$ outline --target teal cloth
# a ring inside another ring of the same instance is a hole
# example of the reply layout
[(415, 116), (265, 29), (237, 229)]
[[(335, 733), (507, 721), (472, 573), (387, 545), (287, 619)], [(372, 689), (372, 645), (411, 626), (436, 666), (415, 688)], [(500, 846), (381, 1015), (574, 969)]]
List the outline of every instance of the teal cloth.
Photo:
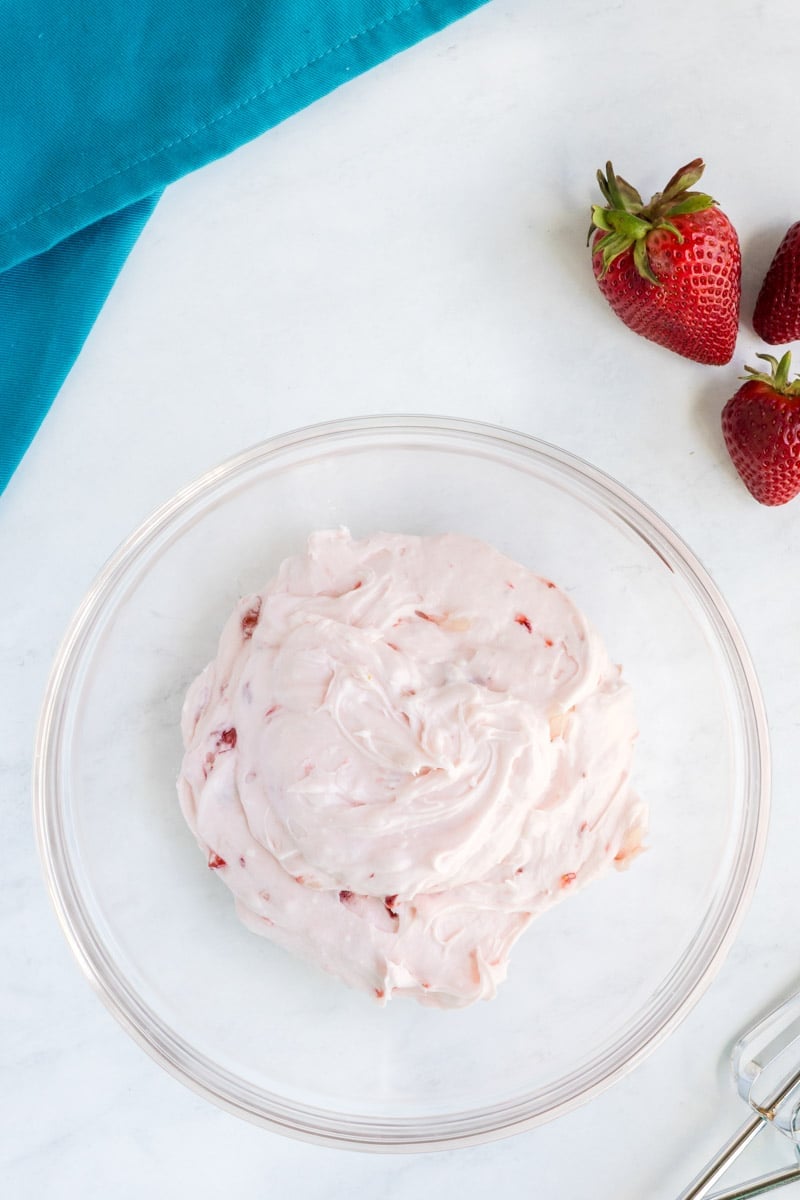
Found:
[(0, 489), (1, 493), (68, 373), (120, 269), (165, 186), (181, 176), (233, 150), (351, 78), (479, 6), (482, 0), (79, 0), (0, 0), (0, 419)]

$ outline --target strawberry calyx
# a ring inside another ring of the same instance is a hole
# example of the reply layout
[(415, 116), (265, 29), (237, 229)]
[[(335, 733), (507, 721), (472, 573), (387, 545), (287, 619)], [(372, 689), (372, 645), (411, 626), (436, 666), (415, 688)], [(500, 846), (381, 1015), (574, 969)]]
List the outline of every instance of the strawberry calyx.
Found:
[(646, 205), (637, 190), (614, 171), (611, 161), (606, 164), (606, 173), (598, 171), (597, 180), (606, 205), (593, 205), (589, 241), (596, 229), (602, 231), (605, 236), (597, 242), (596, 251), (603, 257), (600, 278), (604, 277), (614, 260), (631, 248), (638, 273), (653, 284), (660, 285), (662, 281), (654, 273), (648, 255), (647, 236), (655, 230), (669, 230), (681, 244), (685, 238), (670, 219), (677, 216), (704, 211), (717, 203), (710, 195), (692, 190), (702, 175), (706, 164), (699, 157), (678, 170), (669, 181), (662, 192), (655, 193)]
[(791, 368), (791, 351), (786, 351), (779, 361), (774, 355), (759, 352), (756, 357), (768, 363), (770, 367), (770, 372), (762, 371), (757, 368), (746, 365), (744, 369), (746, 374), (740, 377), (747, 382), (758, 382), (766, 384), (777, 394), (788, 397), (795, 397), (800, 396), (800, 376), (796, 376), (794, 380), (789, 381), (789, 372)]

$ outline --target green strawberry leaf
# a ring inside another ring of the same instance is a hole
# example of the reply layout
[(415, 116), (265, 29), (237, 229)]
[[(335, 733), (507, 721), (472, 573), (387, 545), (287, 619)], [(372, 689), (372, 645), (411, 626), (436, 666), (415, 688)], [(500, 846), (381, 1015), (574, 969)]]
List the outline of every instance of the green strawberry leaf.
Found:
[(626, 202), (626, 207), (630, 211), (634, 212), (639, 210), (645, 205), (638, 190), (617, 174), (616, 179), (618, 189), (621, 195)]
[(652, 225), (631, 213), (617, 210), (605, 210), (605, 218), (613, 231), (633, 240), (639, 240), (645, 237), (652, 230)]
[(647, 250), (646, 241), (644, 239), (635, 241), (633, 248), (633, 255), (635, 264), (639, 273), (642, 277), (659, 286), (663, 286), (661, 282), (654, 273), (650, 264), (649, 257)]
[(601, 170), (598, 169), (597, 174), (597, 181), (602, 194), (609, 205), (613, 203), (606, 179)]
[(697, 158), (677, 171), (669, 181), (663, 191), (662, 197), (666, 199), (673, 198), (679, 194), (693, 187), (700, 179), (706, 166), (701, 158)]
[(674, 205), (670, 204), (669, 213), (670, 216), (689, 214), (703, 211), (717, 204), (710, 195), (699, 193), (688, 193), (684, 198)]
[(655, 228), (667, 230), (672, 233), (681, 245), (684, 241), (683, 235), (675, 225), (668, 221), (661, 219)]
[(607, 218), (608, 210), (598, 205), (592, 205), (592, 216), (593, 228), (598, 228), (606, 232), (612, 232), (612, 227)]
[(595, 253), (601, 253), (603, 262), (600, 278), (605, 276), (614, 259), (630, 247), (630, 239), (619, 233), (612, 233), (605, 236), (596, 248)]
[(624, 201), (619, 191), (614, 171), (610, 160), (606, 165), (606, 181), (611, 204), (613, 208), (620, 209), (624, 209)]

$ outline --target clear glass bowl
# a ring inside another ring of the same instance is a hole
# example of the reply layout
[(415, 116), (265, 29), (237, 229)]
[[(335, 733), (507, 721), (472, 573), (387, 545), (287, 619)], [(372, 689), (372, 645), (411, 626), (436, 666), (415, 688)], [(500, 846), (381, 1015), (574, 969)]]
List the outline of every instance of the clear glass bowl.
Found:
[[(503, 1135), (547, 1120), (586, 1100), (634, 1066), (675, 1027), (713, 977), (731, 943), (756, 881), (766, 834), (769, 768), (766, 723), (754, 670), (732, 617), (704, 569), (664, 522), (614, 481), (571, 455), (518, 433), (471, 422), (429, 417), (381, 417), (333, 422), (275, 438), (214, 469), (162, 507), (124, 543), (98, 577), (68, 630), (52, 672), (39, 727), (34, 786), (38, 839), (50, 893), (68, 941), (88, 978), (119, 1021), (168, 1071), (226, 1108), (275, 1130), (340, 1146), (394, 1151), (451, 1147)], [(649, 850), (626, 872), (599, 881), (539, 918), (517, 944), (498, 999), (458, 1012), (434, 1012), (398, 997), (385, 1010), (242, 928), (226, 888), (208, 871), (178, 810), (174, 783), (182, 753), (178, 718), (186, 685), (215, 653), (217, 635), (239, 595), (264, 584), (284, 556), (301, 548), (309, 531), (341, 524), (360, 537), (377, 529), (425, 534), (455, 530), (482, 538), (566, 588), (596, 626), (635, 690), (640, 729), (634, 781), (650, 806)]]

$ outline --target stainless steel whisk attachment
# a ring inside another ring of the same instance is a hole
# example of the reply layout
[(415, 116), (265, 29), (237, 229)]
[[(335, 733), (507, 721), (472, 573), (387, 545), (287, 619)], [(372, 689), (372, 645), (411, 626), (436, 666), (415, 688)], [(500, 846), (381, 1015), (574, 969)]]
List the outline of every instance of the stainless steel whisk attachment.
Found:
[[(732, 1051), (731, 1064), (738, 1093), (751, 1109), (751, 1115), (680, 1195), (677, 1200), (750, 1200), (800, 1178), (800, 992), (794, 994), (740, 1036)], [(731, 1165), (751, 1142), (771, 1124), (792, 1142), (797, 1162), (730, 1188), (712, 1190)]]

